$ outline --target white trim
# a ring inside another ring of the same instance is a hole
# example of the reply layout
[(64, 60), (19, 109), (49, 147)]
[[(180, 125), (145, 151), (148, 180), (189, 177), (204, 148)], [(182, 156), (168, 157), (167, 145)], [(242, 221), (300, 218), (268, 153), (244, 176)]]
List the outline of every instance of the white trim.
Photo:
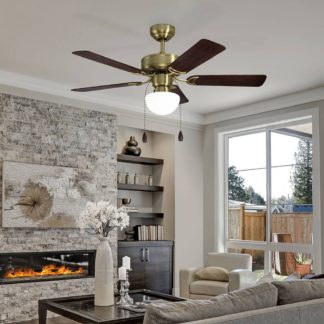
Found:
[(313, 156), (312, 158), (313, 168), (313, 229), (314, 236), (313, 247), (313, 253), (316, 257), (313, 263), (313, 268), (316, 273), (322, 273), (322, 259), (321, 242), (323, 238), (324, 233), (321, 232), (322, 221), (321, 214), (321, 197), (320, 174), (321, 170), (320, 165), (320, 135), (319, 130), (320, 126), (319, 115), (319, 110), (317, 109), (312, 112), (313, 127), (312, 131), (313, 135), (312, 142), (313, 140)]
[[(217, 133), (216, 128), (214, 131), (214, 141), (215, 145), (214, 150), (214, 157), (215, 169), (216, 169), (214, 181), (215, 193), (215, 199), (213, 209), (215, 213), (214, 218), (215, 216), (215, 225), (214, 232), (216, 235), (217, 242), (215, 248), (214, 246), (214, 251), (223, 252), (225, 251), (225, 244), (226, 218), (222, 217), (216, 217), (215, 215), (221, 215), (225, 215), (226, 211), (225, 206), (226, 202), (225, 197), (226, 193), (226, 186), (221, 185), (226, 182), (226, 176), (224, 158), (222, 157), (226, 156), (226, 149), (224, 143), (224, 138), (222, 134)], [(218, 153), (221, 152), (221, 154)]]
[[(271, 134), (269, 129), (267, 129), (266, 132), (266, 189), (267, 193), (266, 194), (267, 198), (266, 225), (266, 237), (267, 247), (271, 240), (272, 219), (271, 208), (271, 202), (272, 194), (271, 196), (272, 188), (271, 186), (272, 182), (271, 157)], [(270, 249), (266, 249), (264, 259), (264, 268), (265, 272), (267, 272), (271, 271), (272, 264), (271, 263), (271, 257), (270, 253)]]
[[(295, 253), (298, 252), (309, 253), (313, 253), (313, 246), (309, 244), (295, 244), (297, 243), (291, 244), (285, 243), (263, 242), (242, 241), (238, 240), (234, 241), (230, 240), (231, 241), (226, 242), (226, 247), (232, 248), (243, 249), (250, 249), (279, 252), (291, 252)], [(266, 266), (265, 269), (266, 271)]]
[(320, 87), (312, 89), (281, 96), (272, 98), (268, 100), (262, 101), (248, 105), (237, 107), (232, 108), (204, 115), (204, 124), (206, 125), (237, 118), (244, 117), (251, 115), (260, 114), (271, 111), (278, 110), (298, 105), (306, 104), (324, 99), (324, 87)]

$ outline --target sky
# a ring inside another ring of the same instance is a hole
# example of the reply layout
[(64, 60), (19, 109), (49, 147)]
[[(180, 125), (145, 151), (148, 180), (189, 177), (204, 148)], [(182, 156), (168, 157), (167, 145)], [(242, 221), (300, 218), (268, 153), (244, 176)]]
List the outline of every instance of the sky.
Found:
[[(229, 166), (234, 165), (240, 171), (239, 175), (245, 179), (245, 187), (252, 186), (255, 192), (259, 193), (266, 201), (266, 133), (263, 132), (236, 137), (229, 138)], [(297, 151), (298, 143), (298, 138), (292, 136), (275, 133), (271, 133), (271, 141), (272, 189), (272, 199), (277, 198), (282, 196), (291, 197), (293, 192), (290, 179), (293, 169), (291, 165), (295, 163), (294, 155)]]

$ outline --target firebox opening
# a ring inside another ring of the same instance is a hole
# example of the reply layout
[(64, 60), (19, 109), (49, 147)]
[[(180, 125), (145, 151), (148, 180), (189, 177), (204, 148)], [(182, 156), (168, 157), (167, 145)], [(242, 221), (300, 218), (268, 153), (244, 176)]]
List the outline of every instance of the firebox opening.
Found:
[(95, 250), (90, 251), (69, 251), (47, 252), (8, 253), (0, 254), (0, 284), (40, 281), (70, 279), (74, 279), (94, 276), (94, 270)]

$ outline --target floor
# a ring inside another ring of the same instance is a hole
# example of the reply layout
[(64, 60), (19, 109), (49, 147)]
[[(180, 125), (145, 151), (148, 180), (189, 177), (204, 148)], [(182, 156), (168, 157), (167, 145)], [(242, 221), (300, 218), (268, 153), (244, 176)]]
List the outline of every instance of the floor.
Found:
[[(47, 319), (47, 324), (73, 324), (77, 323), (77, 322), (67, 319), (63, 317), (54, 317), (56, 318), (51, 318)], [(13, 324), (38, 324), (38, 320), (32, 320), (30, 321), (26, 321), (22, 322), (12, 323)]]

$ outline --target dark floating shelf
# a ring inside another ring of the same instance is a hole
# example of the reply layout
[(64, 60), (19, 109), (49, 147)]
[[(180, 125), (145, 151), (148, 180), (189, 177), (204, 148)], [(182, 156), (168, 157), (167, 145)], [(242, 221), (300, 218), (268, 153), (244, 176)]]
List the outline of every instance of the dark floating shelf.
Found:
[(145, 218), (163, 218), (164, 216), (164, 214), (163, 213), (159, 213), (143, 212), (128, 212), (128, 213), (130, 217)]
[(164, 188), (160, 186), (152, 186), (142, 185), (128, 184), (118, 183), (117, 185), (117, 189), (120, 190), (126, 190), (137, 191), (156, 192), (163, 192)]
[(129, 155), (121, 154), (117, 154), (117, 161), (119, 162), (123, 162), (136, 164), (151, 165), (161, 165), (165, 162), (164, 161), (163, 159), (159, 159), (143, 157)]

